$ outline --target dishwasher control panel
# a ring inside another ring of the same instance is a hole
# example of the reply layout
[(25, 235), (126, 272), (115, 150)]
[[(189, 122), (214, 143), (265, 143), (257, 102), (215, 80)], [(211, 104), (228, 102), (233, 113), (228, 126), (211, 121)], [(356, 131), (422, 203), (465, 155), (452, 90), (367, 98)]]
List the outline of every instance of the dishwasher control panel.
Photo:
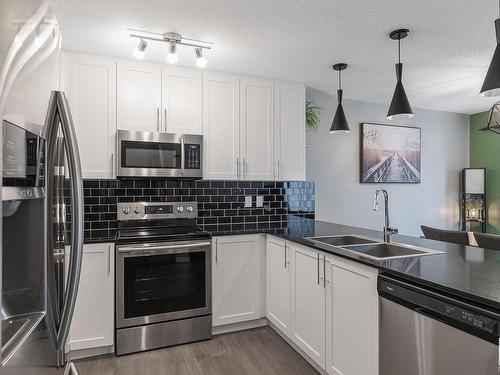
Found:
[(380, 297), (385, 297), (413, 309), (417, 312), (437, 320), (440, 320), (446, 323), (451, 320), (464, 324), (475, 330), (477, 330), (500, 338), (500, 317), (495, 317), (493, 312), (490, 317), (488, 312), (479, 307), (471, 306), (468, 304), (417, 286), (391, 280), (379, 275), (378, 284), (378, 289)]

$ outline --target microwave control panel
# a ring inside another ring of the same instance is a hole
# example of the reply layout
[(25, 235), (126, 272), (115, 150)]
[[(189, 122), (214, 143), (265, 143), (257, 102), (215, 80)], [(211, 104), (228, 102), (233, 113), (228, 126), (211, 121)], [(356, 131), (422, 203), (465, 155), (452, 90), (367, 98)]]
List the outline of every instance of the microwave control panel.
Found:
[(188, 169), (200, 169), (201, 167), (201, 145), (199, 144), (185, 144), (185, 168)]

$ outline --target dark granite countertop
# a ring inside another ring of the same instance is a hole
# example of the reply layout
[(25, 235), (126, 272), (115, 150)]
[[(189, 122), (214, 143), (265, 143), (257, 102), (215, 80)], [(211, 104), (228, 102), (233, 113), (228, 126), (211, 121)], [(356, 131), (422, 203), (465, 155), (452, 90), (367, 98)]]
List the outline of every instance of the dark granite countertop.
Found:
[[(444, 254), (387, 260), (374, 260), (363, 257), (359, 254), (338, 248), (328, 251), (322, 248), (318, 249), (377, 268), (383, 272), (410, 281), (425, 285), (431, 288), (467, 299), (474, 302), (500, 310), (500, 251), (489, 250), (471, 246), (467, 246), (402, 235), (394, 235), (393, 241), (445, 252)], [(353, 234), (366, 236), (382, 240), (382, 232), (315, 220), (291, 217), (287, 224), (287, 228), (264, 230), (260, 229), (225, 231), (210, 231), (213, 236), (268, 233), (290, 241), (312, 247), (316, 246), (304, 239), (305, 237)], [(109, 233), (85, 238), (84, 243), (106, 243), (115, 241), (115, 231), (109, 231)]]
[[(330, 253), (378, 268), (383, 272), (451, 294), (500, 310), (500, 251), (491, 250), (401, 235), (394, 235), (393, 241), (445, 252), (444, 254), (387, 260), (374, 260), (363, 257), (356, 253), (340, 249), (335, 249)], [(213, 236), (259, 233), (267, 233), (311, 247), (315, 245), (303, 239), (306, 237), (334, 235), (357, 234), (382, 240), (382, 232), (309, 219), (294, 218), (289, 220), (286, 229), (212, 232)]]

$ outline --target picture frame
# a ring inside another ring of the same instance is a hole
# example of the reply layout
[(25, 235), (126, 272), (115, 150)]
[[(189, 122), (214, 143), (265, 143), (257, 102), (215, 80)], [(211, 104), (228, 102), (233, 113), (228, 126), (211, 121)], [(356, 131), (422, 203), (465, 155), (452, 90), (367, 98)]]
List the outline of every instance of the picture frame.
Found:
[(421, 183), (422, 164), (421, 128), (417, 127), (373, 123), (365, 122), (360, 124), (360, 183), (369, 183), (400, 184), (402, 183), (413, 184)]

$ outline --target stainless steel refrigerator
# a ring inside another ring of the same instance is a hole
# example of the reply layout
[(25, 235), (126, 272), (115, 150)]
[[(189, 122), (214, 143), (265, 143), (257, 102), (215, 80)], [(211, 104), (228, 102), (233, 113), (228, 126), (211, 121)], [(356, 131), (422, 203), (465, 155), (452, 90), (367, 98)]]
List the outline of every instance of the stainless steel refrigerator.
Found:
[[(2, 171), (1, 205), (2, 211), (1, 242), (1, 364), (0, 371), (2, 375), (58, 374), (77, 373), (73, 363), (66, 363), (64, 350), (71, 324), (79, 283), (83, 242), (83, 186), (77, 142), (68, 102), (63, 92), (58, 90), (61, 35), (57, 21), (48, 4), (42, 0), (1, 0), (0, 5), (0, 108), (2, 131), (1, 153)], [(64, 264), (67, 251), (70, 255), (68, 264)]]

